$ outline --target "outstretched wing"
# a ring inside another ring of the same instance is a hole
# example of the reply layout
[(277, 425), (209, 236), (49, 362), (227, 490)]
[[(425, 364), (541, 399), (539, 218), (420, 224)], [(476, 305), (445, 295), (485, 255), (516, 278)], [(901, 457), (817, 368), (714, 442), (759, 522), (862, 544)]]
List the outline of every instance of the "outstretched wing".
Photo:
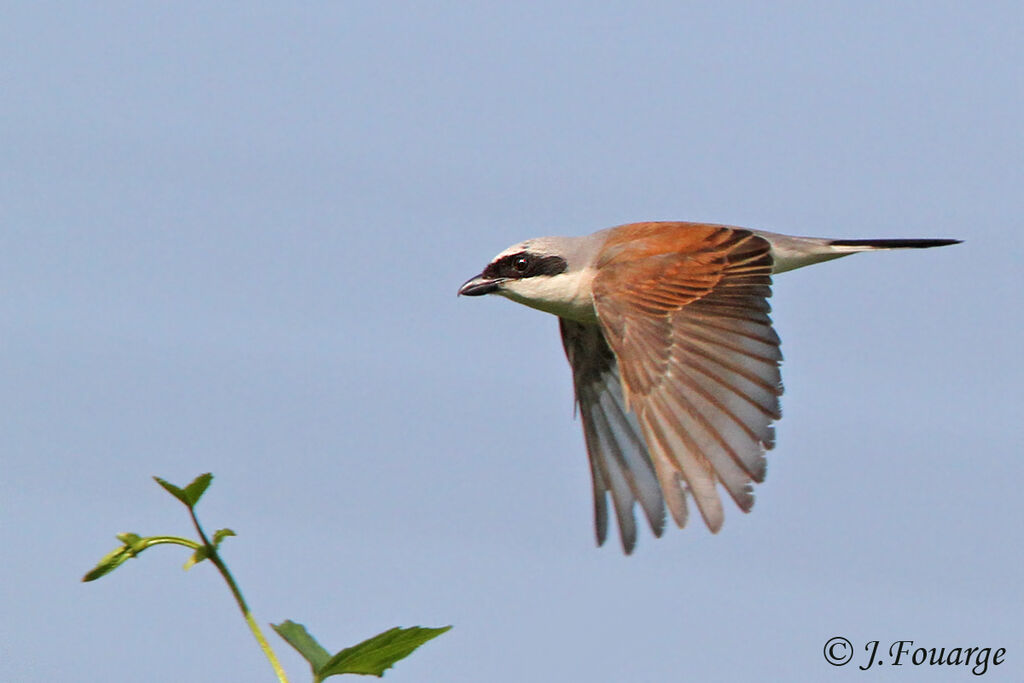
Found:
[[(604, 246), (593, 285), (595, 306), (603, 333), (621, 375), (622, 400), (611, 404), (621, 409), (622, 420), (641, 431), (643, 443), (635, 439), (635, 452), (648, 452), (664, 498), (677, 524), (684, 527), (687, 516), (686, 491), (693, 497), (710, 531), (718, 532), (724, 519), (716, 484), (720, 482), (744, 512), (753, 506), (753, 483), (764, 480), (766, 450), (774, 446), (773, 422), (780, 417), (779, 397), (782, 393), (779, 340), (771, 325), (769, 304), (772, 260), (768, 241), (747, 230), (712, 225), (659, 223), (635, 225), (611, 231)], [(609, 459), (591, 445), (596, 438), (587, 434), (592, 463)], [(602, 479), (601, 484), (615, 494), (614, 484)], [(595, 467), (595, 494), (600, 489)], [(644, 475), (651, 470), (645, 457)]]
[(576, 400), (579, 408), (592, 475), (597, 542), (600, 546), (606, 540), (608, 519), (607, 498), (610, 492), (619, 527), (622, 544), (626, 554), (632, 552), (636, 541), (636, 526), (633, 511), (634, 502), (639, 501), (655, 535), (660, 536), (664, 528), (665, 510), (660, 490), (636, 415), (626, 409), (625, 402), (615, 356), (609, 347), (599, 326), (595, 324), (585, 324), (560, 318), (562, 341), (573, 372)]

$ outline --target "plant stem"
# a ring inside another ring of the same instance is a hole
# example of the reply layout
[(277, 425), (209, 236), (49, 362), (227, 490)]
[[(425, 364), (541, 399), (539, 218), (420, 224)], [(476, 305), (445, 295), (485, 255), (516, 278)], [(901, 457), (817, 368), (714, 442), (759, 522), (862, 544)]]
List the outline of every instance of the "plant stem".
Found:
[(289, 683), (286, 675), (278, 660), (276, 655), (267, 641), (252, 614), (239, 588), (227, 567), (204, 532), (197, 518), (193, 506), (188, 506), (189, 512), (196, 529), (208, 553), (208, 558), (216, 567), (227, 583), (248, 625), (264, 654), (269, 661), (281, 683)]
[(173, 536), (154, 536), (141, 539), (146, 542), (146, 547), (161, 544), (176, 544), (196, 550), (202, 546), (198, 543), (189, 539)]

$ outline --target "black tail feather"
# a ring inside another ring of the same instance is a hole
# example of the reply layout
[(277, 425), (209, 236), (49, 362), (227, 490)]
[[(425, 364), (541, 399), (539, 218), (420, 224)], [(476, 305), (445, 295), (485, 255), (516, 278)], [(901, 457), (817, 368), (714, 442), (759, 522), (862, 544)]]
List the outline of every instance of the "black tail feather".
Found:
[(830, 244), (834, 246), (859, 247), (871, 247), (887, 249), (906, 248), (926, 248), (959, 244), (963, 240), (951, 239), (854, 239), (850, 240), (831, 240)]

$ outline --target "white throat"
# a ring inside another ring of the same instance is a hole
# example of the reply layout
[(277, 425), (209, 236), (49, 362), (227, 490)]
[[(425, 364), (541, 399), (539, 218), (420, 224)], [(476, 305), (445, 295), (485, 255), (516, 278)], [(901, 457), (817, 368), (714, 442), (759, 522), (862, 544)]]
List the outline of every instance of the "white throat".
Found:
[(553, 276), (539, 276), (504, 282), (498, 293), (518, 303), (568, 319), (589, 323), (598, 322), (593, 302), (592, 285), (596, 270), (589, 267), (572, 272), (563, 273)]

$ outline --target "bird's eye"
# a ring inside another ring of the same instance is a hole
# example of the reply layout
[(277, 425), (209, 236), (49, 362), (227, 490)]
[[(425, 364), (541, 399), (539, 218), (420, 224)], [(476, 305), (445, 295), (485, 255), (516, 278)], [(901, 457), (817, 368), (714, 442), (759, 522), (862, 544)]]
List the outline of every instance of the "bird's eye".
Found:
[(524, 256), (520, 256), (515, 259), (512, 264), (515, 271), (519, 273), (523, 273), (526, 272), (529, 266), (529, 262), (528, 258)]

